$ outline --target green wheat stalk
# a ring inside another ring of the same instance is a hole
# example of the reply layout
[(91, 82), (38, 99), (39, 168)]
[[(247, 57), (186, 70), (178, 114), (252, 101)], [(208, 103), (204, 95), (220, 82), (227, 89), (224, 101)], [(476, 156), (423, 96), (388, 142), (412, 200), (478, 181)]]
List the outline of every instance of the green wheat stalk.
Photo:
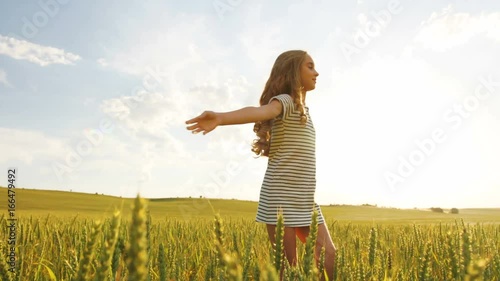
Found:
[(95, 252), (94, 250), (97, 242), (98, 241), (97, 237), (102, 227), (102, 223), (99, 221), (95, 221), (89, 239), (86, 244), (82, 259), (79, 262), (76, 280), (79, 281), (86, 281), (90, 279), (90, 274), (91, 264), (93, 260)]
[(99, 281), (106, 280), (107, 276), (109, 276), (111, 269), (113, 255), (118, 237), (119, 230), (120, 224), (120, 211), (115, 211), (113, 215), (110, 228), (107, 236), (103, 246), (102, 253), (99, 260), (99, 265), (96, 276), (94, 280)]
[(284, 219), (282, 214), (281, 211), (278, 215), (277, 222), (275, 230), (275, 242), (273, 256), (274, 266), (277, 272), (280, 272), (281, 269), (283, 264), (284, 252), (283, 237), (284, 239)]
[(127, 256), (126, 260), (128, 272), (128, 281), (146, 281), (148, 274), (148, 268), (147, 266), (148, 262), (146, 232), (147, 232), (146, 225), (146, 201), (138, 195), (135, 199), (132, 215), (132, 221), (130, 227), (130, 240), (127, 247)]
[(314, 266), (315, 256), (315, 249), (318, 230), (318, 223), (317, 219), (319, 215), (315, 209), (312, 215), (312, 220), (310, 228), (310, 232), (306, 240), (305, 253), (304, 262), (303, 267), (306, 278), (310, 278), (314, 275), (314, 271), (318, 269)]

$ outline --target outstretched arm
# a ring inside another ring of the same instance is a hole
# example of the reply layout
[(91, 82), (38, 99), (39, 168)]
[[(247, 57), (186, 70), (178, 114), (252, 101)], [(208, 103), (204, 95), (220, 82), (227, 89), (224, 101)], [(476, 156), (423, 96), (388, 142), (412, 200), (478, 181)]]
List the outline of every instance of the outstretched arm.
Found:
[(221, 125), (230, 125), (251, 123), (273, 119), (279, 115), (282, 111), (282, 104), (278, 100), (274, 100), (270, 103), (259, 107), (245, 107), (234, 111), (217, 113), (212, 111), (206, 111), (197, 117), (186, 121), (186, 124), (193, 124), (186, 128), (194, 133), (203, 132), (204, 135)]

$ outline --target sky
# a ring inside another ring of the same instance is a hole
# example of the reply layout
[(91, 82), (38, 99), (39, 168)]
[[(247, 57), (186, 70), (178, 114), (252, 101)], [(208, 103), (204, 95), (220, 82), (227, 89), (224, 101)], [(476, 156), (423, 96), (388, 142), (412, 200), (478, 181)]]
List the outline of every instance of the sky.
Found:
[(249, 148), (255, 137), (252, 124), (219, 127), (207, 135), (191, 135), (184, 122), (206, 110), (221, 112), (257, 105), (276, 57), (285, 50), (304, 49), (313, 59), (319, 74), (315, 90), (307, 93), (307, 102), (316, 131), (317, 180), (316, 201), (320, 204), (375, 204), (379, 206), (403, 208), (451, 208), (500, 207), (500, 1), (414, 1), (410, 0), (306, 1), (218, 0), (196, 1), (130, 1), (23, 0), (0, 2), (0, 186), (7, 186), (8, 169), (16, 168), (16, 187), (95, 193), (126, 197), (190, 197), (223, 198), (257, 201), (268, 158), (254, 156)]

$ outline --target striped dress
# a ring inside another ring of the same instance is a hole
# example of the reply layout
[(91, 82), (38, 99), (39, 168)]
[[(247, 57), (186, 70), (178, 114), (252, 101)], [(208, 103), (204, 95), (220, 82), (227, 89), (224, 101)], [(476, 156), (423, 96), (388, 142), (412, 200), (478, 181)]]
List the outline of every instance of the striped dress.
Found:
[(315, 131), (307, 106), (306, 113), (308, 120), (305, 126), (300, 123), (300, 111), (296, 109), (292, 97), (286, 93), (271, 98), (270, 102), (275, 99), (279, 100), (282, 104), (283, 109), (281, 114), (272, 121), (271, 136), (268, 165), (261, 188), (256, 218), (257, 222), (276, 225), (278, 211), (282, 212), (284, 219), (284, 226), (293, 227), (310, 226), (314, 207), (318, 213), (318, 224), (324, 223), (324, 219), (319, 206), (314, 201), (316, 184)]

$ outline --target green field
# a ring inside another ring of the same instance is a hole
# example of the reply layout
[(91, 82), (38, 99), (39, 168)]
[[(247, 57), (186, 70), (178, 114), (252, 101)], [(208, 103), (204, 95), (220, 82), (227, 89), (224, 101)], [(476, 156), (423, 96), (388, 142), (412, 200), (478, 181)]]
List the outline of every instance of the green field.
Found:
[[(145, 200), (138, 198), (123, 198), (85, 193), (23, 189), (17, 188), (15, 214), (16, 219), (15, 232), (9, 227), (0, 228), (0, 236), (5, 237), (0, 242), (0, 280), (60, 281), (79, 280), (108, 281), (127, 280), (139, 281), (194, 280), (277, 280), (278, 268), (284, 268), (285, 280), (319, 280), (322, 271), (321, 262), (317, 268), (314, 261), (314, 237), (305, 244), (297, 243), (299, 258), (297, 267), (289, 267), (277, 253), (272, 251), (264, 226), (254, 222), (257, 202), (235, 200), (174, 198)], [(465, 280), (500, 280), (500, 209), (460, 209), (459, 214), (439, 213), (423, 210), (407, 210), (366, 206), (322, 206), (327, 225), (337, 249), (334, 280), (416, 280), (420, 281)], [(10, 222), (6, 203), (5, 211), (0, 217), (0, 223), (9, 226)], [(6, 198), (8, 189), (0, 188)], [(14, 239), (16, 247), (11, 249), (10, 244)]]
[[(115, 208), (121, 209), (124, 217), (129, 217), (133, 198), (123, 198), (104, 195), (73, 192), (26, 189), (16, 189), (16, 213), (20, 216), (45, 216), (49, 214), (60, 217), (73, 217), (77, 214), (82, 217), (97, 218), (111, 216)], [(490, 209), (460, 209), (458, 214), (442, 213), (438, 213), (425, 210), (382, 208), (367, 206), (347, 206), (322, 206), (322, 211), (326, 219), (342, 222), (383, 224), (388, 223), (396, 223), (400, 224), (450, 222), (463, 219), (465, 222), (500, 223), (500, 208)], [(257, 202), (236, 200), (188, 198), (166, 198), (164, 199), (151, 199), (148, 204), (150, 213), (153, 219), (164, 220), (170, 218), (183, 219), (204, 218), (213, 219), (216, 211), (223, 217), (245, 218), (252, 219), (256, 215)], [(0, 186), (0, 191), (7, 195), (7, 189)]]

